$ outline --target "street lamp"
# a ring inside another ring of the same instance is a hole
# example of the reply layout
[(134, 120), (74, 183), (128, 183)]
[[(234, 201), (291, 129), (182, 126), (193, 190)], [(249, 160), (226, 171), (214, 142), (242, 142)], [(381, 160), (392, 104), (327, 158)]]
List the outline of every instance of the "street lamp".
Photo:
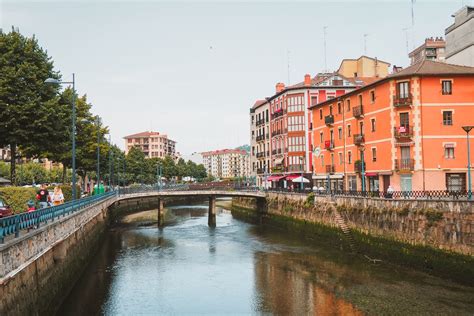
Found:
[(76, 100), (75, 79), (75, 75), (73, 72), (72, 77), (72, 81), (68, 82), (59, 80), (54, 78), (48, 78), (43, 82), (46, 84), (57, 84), (55, 85), (64, 84), (72, 84), (73, 95), (72, 104), (72, 200), (76, 200), (76, 145), (75, 140), (76, 122), (76, 105), (75, 107)]
[(470, 155), (470, 148), (469, 137), (469, 133), (474, 127), (474, 126), (462, 126), (463, 130), (466, 132), (467, 138), (467, 159), (468, 163), (467, 167), (468, 171), (468, 199), (471, 200), (472, 198), (471, 179), (471, 175), (470, 168), (471, 170)]
[(365, 169), (364, 158), (364, 154), (365, 148), (363, 147), (360, 148), (361, 160), (361, 167), (362, 185), (362, 192), (365, 192)]

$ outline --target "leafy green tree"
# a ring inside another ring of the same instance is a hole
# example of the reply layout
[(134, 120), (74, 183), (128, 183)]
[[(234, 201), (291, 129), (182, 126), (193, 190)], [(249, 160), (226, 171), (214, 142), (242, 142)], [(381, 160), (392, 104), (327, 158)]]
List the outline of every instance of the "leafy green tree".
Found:
[(131, 183), (144, 183), (145, 177), (144, 178), (145, 157), (144, 153), (138, 148), (132, 147), (129, 151), (126, 157), (127, 181)]
[(52, 141), (51, 137), (54, 133), (54, 121), (57, 110), (57, 94), (59, 87), (52, 85), (45, 85), (44, 81), (49, 77), (56, 78), (60, 77), (59, 73), (54, 71), (52, 60), (39, 45), (35, 37), (28, 38), (20, 34), (18, 30), (13, 29), (8, 34), (0, 30), (0, 146), (10, 145), (12, 157), (11, 161), (10, 176), (12, 182), (16, 183), (16, 172), (15, 163), (18, 155), (17, 150), (19, 145), (27, 147), (34, 147), (38, 144), (42, 144)]
[(9, 164), (3, 161), (0, 161), (0, 177), (3, 177), (9, 179), (10, 175), (10, 168)]

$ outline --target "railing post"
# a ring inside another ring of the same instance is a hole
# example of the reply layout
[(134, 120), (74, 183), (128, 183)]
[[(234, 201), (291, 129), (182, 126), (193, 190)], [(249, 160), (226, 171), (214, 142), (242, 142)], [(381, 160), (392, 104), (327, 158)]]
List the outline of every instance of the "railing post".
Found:
[(19, 219), (20, 215), (16, 215), (15, 218), (15, 238), (18, 238), (19, 236), (19, 227), (20, 221)]

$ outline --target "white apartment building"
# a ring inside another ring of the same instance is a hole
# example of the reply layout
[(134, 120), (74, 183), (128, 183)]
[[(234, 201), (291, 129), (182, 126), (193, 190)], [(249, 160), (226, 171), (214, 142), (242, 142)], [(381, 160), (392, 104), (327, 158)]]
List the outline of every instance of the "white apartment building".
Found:
[(454, 18), (454, 23), (445, 30), (446, 44), (446, 62), (449, 63), (466, 66), (474, 66), (474, 6), (465, 6), (452, 15)]
[(240, 177), (250, 177), (250, 161), (249, 154), (245, 150), (233, 149), (225, 149), (223, 150), (219, 150), (201, 153), (203, 160), (203, 164), (205, 167), (208, 174), (220, 179), (224, 179)]
[(256, 177), (256, 186), (263, 186), (265, 174), (270, 173), (270, 124), (269, 109), (270, 111), (269, 103), (265, 100), (257, 100), (250, 110), (250, 126), (251, 136), (250, 167), (251, 171), (250, 174), (252, 177)]
[(164, 134), (160, 134), (159, 132), (148, 131), (126, 136), (124, 137), (125, 143), (125, 153), (127, 154), (129, 150), (133, 147), (137, 147), (144, 153), (147, 158), (163, 158), (166, 156), (170, 156), (174, 159), (177, 159), (178, 155), (176, 152), (176, 142), (168, 138), (168, 136)]

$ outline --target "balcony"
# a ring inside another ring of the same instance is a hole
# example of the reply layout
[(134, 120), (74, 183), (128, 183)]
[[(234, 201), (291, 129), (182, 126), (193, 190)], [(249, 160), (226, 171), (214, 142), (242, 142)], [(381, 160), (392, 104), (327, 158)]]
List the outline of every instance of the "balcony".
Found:
[(257, 128), (258, 126), (263, 125), (265, 124), (265, 120), (263, 119), (259, 120), (257, 120), (256, 123)]
[(354, 133), (353, 138), (354, 145), (359, 146), (363, 145), (365, 141), (365, 138), (363, 134), (355, 134)]
[(302, 165), (291, 165), (287, 167), (287, 171), (292, 172), (304, 172), (304, 166)]
[(398, 94), (393, 96), (393, 103), (394, 107), (398, 108), (405, 107), (411, 107), (412, 105), (412, 95), (410, 94)]
[(258, 152), (256, 155), (257, 158), (260, 158), (265, 157), (265, 152)]
[(257, 142), (265, 140), (265, 135), (258, 135), (256, 138), (256, 140)]
[(335, 165), (326, 165), (326, 173), (332, 174), (335, 173)]
[(272, 155), (275, 155), (283, 153), (282, 152), (282, 150), (280, 149), (276, 149), (272, 150)]
[(361, 118), (362, 117), (364, 113), (363, 111), (363, 107), (364, 106), (361, 105), (353, 107), (353, 116), (357, 118)]
[(275, 173), (279, 173), (286, 172), (288, 170), (287, 167), (286, 167), (282, 165), (280, 166), (276, 166), (272, 168), (272, 172)]
[(330, 140), (328, 140), (324, 142), (324, 149), (329, 150), (333, 150), (334, 148), (334, 142)]
[(332, 115), (327, 115), (329, 116), (325, 116), (325, 124), (328, 125), (333, 125), (334, 123), (334, 116)]
[(395, 159), (395, 170), (399, 172), (409, 172), (414, 170), (414, 159)]
[(273, 137), (283, 134), (287, 132), (287, 129), (283, 129), (281, 130), (273, 131), (271, 134), (272, 138)]
[(265, 172), (265, 168), (257, 168), (257, 174), (264, 174)]
[(285, 113), (286, 115), (286, 110), (283, 110), (281, 109), (277, 111), (271, 115), (271, 118), (272, 120), (280, 117), (284, 115)]
[(358, 173), (361, 173), (362, 171), (362, 166), (364, 166), (364, 173), (366, 168), (366, 166), (365, 161), (363, 164), (361, 160), (358, 160), (354, 162), (354, 171)]
[(411, 140), (411, 139), (413, 136), (413, 126), (401, 126), (397, 127), (394, 127), (394, 137), (398, 140)]

